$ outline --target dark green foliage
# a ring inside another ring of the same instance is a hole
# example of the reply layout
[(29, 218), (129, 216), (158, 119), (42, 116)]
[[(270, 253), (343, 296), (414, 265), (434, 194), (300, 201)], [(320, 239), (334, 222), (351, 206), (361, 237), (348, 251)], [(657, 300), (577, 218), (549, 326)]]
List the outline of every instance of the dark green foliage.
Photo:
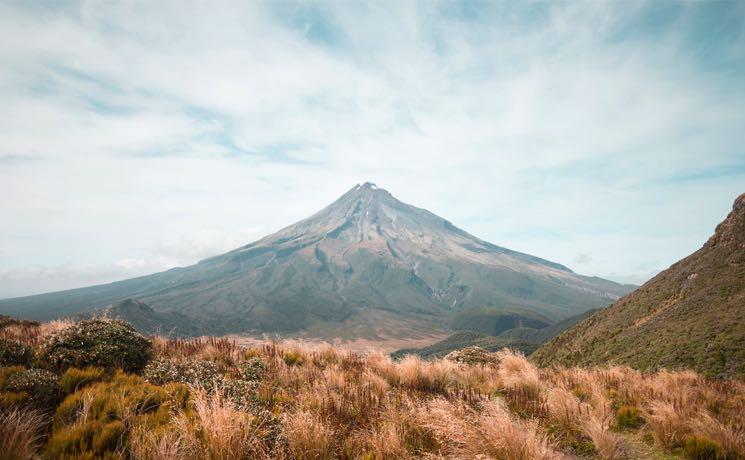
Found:
[(718, 442), (703, 436), (689, 435), (685, 437), (683, 449), (686, 458), (693, 460), (727, 460), (730, 458), (734, 459), (736, 457), (728, 457)]
[(43, 352), (44, 361), (52, 368), (61, 370), (71, 367), (79, 367), (93, 366), (109, 369), (119, 368), (129, 372), (135, 372), (141, 370), (151, 357), (151, 343), (127, 323), (119, 320), (95, 319), (79, 322), (55, 335), (44, 345)]
[(60, 398), (60, 394), (57, 375), (47, 370), (41, 369), (30, 369), (14, 373), (6, 378), (2, 388), (3, 392), (19, 394), (24, 394), (23, 402), (40, 408), (47, 408), (52, 406), (58, 402)]
[(402, 349), (390, 354), (395, 359), (399, 359), (408, 354), (416, 354), (423, 358), (441, 358), (453, 351), (459, 350), (468, 347), (476, 346), (490, 352), (501, 350), (503, 348), (510, 348), (521, 352), (527, 355), (534, 351), (539, 345), (522, 341), (507, 340), (475, 332), (463, 331), (457, 332), (445, 339), (430, 346), (418, 349)]
[(15, 365), (17, 366), (0, 367), (0, 388), (3, 388), (8, 379), (13, 375), (26, 370), (25, 366)]
[(484, 307), (467, 309), (457, 314), (453, 319), (451, 324), (453, 329), (467, 331), (480, 332), (487, 335), (496, 336), (508, 330), (518, 328), (526, 328), (539, 329), (544, 328), (550, 325), (552, 321), (540, 314), (527, 310), (518, 308), (492, 307)]
[(616, 419), (617, 426), (621, 429), (635, 429), (640, 427), (644, 422), (641, 416), (641, 414), (638, 408), (634, 406), (622, 406), (617, 410)]
[(104, 379), (105, 373), (103, 369), (94, 367), (89, 367), (82, 369), (74, 368), (70, 368), (65, 371), (59, 381), (60, 390), (65, 394), (70, 394), (86, 386)]
[(258, 397), (256, 391), (258, 387), (258, 383), (254, 381), (238, 380), (225, 379), (220, 384), (220, 389), (225, 398), (235, 404), (239, 409), (247, 411), (253, 411), (259, 406)]
[(252, 357), (239, 365), (239, 374), (241, 379), (248, 381), (259, 381), (265, 374), (267, 370), (267, 365), (260, 357)]
[(30, 365), (34, 355), (33, 348), (18, 341), (0, 338), (0, 366), (22, 365), (26, 366)]
[(143, 373), (143, 377), (149, 382), (156, 385), (162, 385), (170, 382), (181, 383), (200, 387), (209, 390), (220, 384), (224, 378), (219, 369), (213, 362), (205, 360), (192, 360), (168, 358), (159, 358), (149, 363), (146, 367)]

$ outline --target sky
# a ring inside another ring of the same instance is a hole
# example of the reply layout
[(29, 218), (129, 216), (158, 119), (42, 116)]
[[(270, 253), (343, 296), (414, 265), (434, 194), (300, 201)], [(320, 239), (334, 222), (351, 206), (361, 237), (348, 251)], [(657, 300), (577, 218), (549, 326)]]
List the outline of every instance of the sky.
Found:
[(638, 284), (702, 246), (745, 188), (745, 2), (574, 2), (342, 1), (338, 2), (136, 1), (23, 1), (0, 2), (0, 299), (112, 281), (186, 265), (258, 239), (319, 210), (359, 182), (371, 181), (406, 202), (429, 210), (482, 239), (567, 265), (579, 273)]

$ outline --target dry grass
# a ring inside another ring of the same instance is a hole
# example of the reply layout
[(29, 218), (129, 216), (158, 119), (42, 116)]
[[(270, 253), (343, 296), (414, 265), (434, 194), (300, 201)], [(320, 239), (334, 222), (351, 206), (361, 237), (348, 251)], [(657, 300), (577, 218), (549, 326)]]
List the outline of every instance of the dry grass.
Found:
[[(599, 458), (613, 459), (646, 457), (655, 448), (677, 456), (691, 437), (702, 439), (733, 458), (745, 457), (745, 428), (741, 419), (745, 409), (745, 383), (710, 380), (691, 372), (642, 373), (625, 367), (539, 369), (522, 355), (506, 349), (484, 364), (461, 364), (445, 360), (424, 361), (412, 356), (396, 361), (381, 353), (361, 354), (327, 345), (296, 341), (264, 343), (249, 349), (223, 337), (186, 340), (152, 337), (155, 356), (216, 362), (227, 383), (241, 378), (243, 366), (258, 359), (263, 367), (257, 380), (246, 382), (240, 403), (220, 385), (217, 390), (181, 387), (185, 395), (178, 407), (148, 415), (147, 407), (131, 407), (111, 395), (110, 405), (119, 414), (124, 431), (120, 452), (129, 458), (156, 459), (298, 458), (303, 459), (357, 458), (372, 459), (415, 458), (487, 458), (510, 459)], [(13, 452), (16, 459), (42, 451), (43, 421), (37, 413), (14, 410), (2, 426), (3, 452)], [(69, 326), (69, 321), (36, 326), (28, 341), (39, 347), (39, 339)], [(92, 401), (86, 400), (78, 390), (80, 409), (72, 416), (74, 428), (86, 425), (85, 417), (97, 411)], [(618, 417), (621, 406), (640, 416), (634, 423), (619, 423)], [(1, 397), (11, 400), (19, 395), (0, 392)], [(19, 334), (13, 328), (5, 334)]]
[(139, 427), (132, 432), (129, 450), (133, 458), (145, 460), (195, 460), (200, 458), (196, 440), (189, 437), (190, 431), (187, 426), (185, 431), (181, 432), (176, 429), (158, 432), (154, 432), (144, 427)]
[(329, 422), (322, 419), (318, 414), (308, 411), (298, 411), (285, 414), (281, 421), (288, 444), (289, 450), (293, 457), (299, 460), (321, 460), (334, 458), (334, 437), (335, 433)]
[(538, 425), (536, 421), (523, 421), (515, 419), (503, 405), (497, 401), (491, 401), (484, 404), (478, 412), (460, 403), (454, 403), (438, 398), (429, 402), (419, 412), (419, 422), (434, 433), (439, 445), (443, 447), (443, 452), (447, 457), (462, 458), (495, 458), (509, 460), (554, 459), (560, 458), (564, 456), (551, 447), (546, 437), (538, 433)]
[(657, 444), (665, 448), (670, 449), (681, 445), (684, 437), (689, 431), (689, 420), (684, 411), (679, 410), (671, 403), (664, 401), (653, 401), (648, 406), (645, 418), (653, 436)]
[(184, 439), (187, 450), (200, 451), (204, 458), (211, 460), (239, 458), (268, 458), (270, 449), (265, 442), (266, 435), (262, 420), (251, 414), (241, 411), (220, 392), (208, 394), (203, 389), (193, 389), (193, 404), (196, 417), (193, 423), (186, 423), (187, 416), (182, 414), (178, 425), (184, 432)]
[(0, 459), (5, 460), (22, 460), (35, 458), (41, 446), (41, 439), (42, 428), (47, 422), (46, 417), (38, 411), (26, 410), (15, 408), (0, 412)]

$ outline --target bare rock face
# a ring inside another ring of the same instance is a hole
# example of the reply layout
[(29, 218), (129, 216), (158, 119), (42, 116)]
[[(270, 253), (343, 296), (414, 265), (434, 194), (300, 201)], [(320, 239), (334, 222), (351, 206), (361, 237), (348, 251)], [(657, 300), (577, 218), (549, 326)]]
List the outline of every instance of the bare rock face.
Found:
[(733, 209), (725, 220), (716, 227), (715, 234), (707, 241), (707, 246), (711, 248), (721, 245), (735, 249), (745, 249), (745, 193), (742, 193), (735, 201), (733, 205)]
[(330, 205), (311, 216), (258, 241), (187, 267), (101, 286), (0, 301), (0, 312), (42, 319), (79, 313), (131, 298), (146, 302), (155, 312), (184, 314), (196, 329), (206, 333), (239, 332), (300, 332), (317, 337), (401, 337), (442, 328), (456, 312), (469, 307), (496, 306), (521, 306), (557, 320), (608, 304), (630, 290), (630, 287), (597, 278), (578, 275), (562, 265), (492, 244), (467, 233), (428, 211), (403, 203), (372, 183), (356, 185)]

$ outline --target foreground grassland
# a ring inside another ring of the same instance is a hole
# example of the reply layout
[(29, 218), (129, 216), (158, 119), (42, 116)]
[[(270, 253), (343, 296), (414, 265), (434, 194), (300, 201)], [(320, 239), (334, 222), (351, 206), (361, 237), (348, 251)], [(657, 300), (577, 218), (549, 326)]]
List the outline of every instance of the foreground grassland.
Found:
[(669, 458), (736, 459), (745, 457), (745, 384), (739, 381), (709, 380), (691, 372), (660, 372), (643, 374), (626, 367), (537, 368), (520, 354), (506, 349), (492, 354), (475, 348), (427, 362), (409, 355), (398, 362), (383, 354), (360, 355), (346, 350), (287, 342), (243, 348), (226, 339), (181, 340), (139, 336), (126, 322), (100, 320), (38, 324), (0, 319), (0, 458), (259, 459), (263, 458), (296, 459), (484, 458), (507, 459), (612, 458)]

